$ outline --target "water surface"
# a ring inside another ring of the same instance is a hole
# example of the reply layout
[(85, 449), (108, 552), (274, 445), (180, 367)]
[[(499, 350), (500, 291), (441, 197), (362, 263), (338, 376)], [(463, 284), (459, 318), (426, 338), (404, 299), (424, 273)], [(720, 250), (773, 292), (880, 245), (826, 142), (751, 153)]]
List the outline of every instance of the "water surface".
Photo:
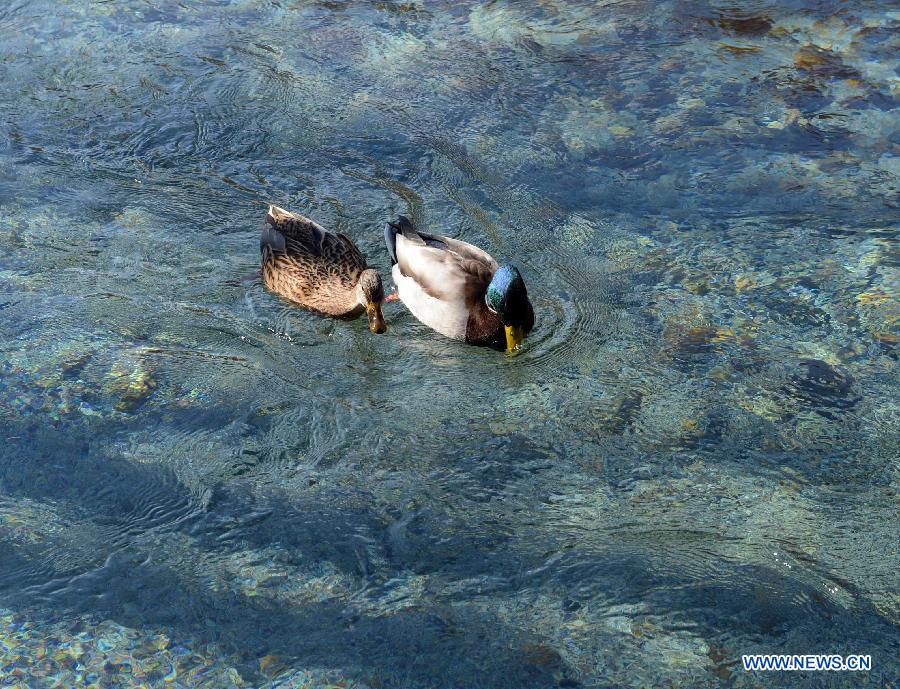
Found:
[[(13, 0), (0, 7), (0, 674), (1, 686), (466, 688), (625, 687), (886, 687), (899, 680), (900, 620), (897, 487), (900, 405), (896, 358), (900, 335), (898, 223), (900, 14), (891, 2), (462, 2)], [(418, 323), (397, 303), (386, 307), (389, 335), (373, 337), (363, 323), (322, 320), (268, 294), (255, 276), (261, 216), (273, 201), (348, 234), (387, 276), (381, 226), (401, 212), (423, 227), (477, 243), (525, 274), (539, 322), (515, 358), (448, 342)], [(744, 653), (866, 653), (874, 659), (870, 674), (752, 675), (738, 665)]]

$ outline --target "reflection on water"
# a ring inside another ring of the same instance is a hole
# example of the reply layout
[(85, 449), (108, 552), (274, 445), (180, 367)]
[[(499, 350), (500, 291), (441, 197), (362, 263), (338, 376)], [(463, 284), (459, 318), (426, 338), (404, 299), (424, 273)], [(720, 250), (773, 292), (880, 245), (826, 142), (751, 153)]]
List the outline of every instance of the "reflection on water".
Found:
[[(536, 2), (159, 1), (15, 0), (0, 7), (0, 676), (10, 686), (355, 687), (762, 687), (770, 679), (740, 670), (741, 653), (866, 653), (876, 669), (865, 675), (784, 675), (779, 687), (891, 686), (898, 676), (897, 517), (898, 378), (898, 23), (894, 3)], [(372, 338), (362, 322), (334, 322), (291, 308), (253, 280), (261, 215), (269, 202), (304, 212), (353, 237), (374, 266), (388, 273), (380, 226), (399, 212), (520, 264), (539, 316), (536, 329), (516, 358), (441, 340), (394, 303), (385, 310), (391, 334)]]

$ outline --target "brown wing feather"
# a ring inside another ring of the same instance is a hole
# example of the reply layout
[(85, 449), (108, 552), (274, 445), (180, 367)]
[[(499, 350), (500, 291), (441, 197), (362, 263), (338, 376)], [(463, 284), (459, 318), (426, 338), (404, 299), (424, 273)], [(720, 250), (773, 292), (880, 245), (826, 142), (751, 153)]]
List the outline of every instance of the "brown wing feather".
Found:
[(367, 266), (365, 259), (347, 235), (329, 232), (309, 218), (272, 206), (266, 217), (269, 227), (263, 231), (261, 245), (264, 283), (273, 291), (306, 307), (332, 315), (358, 315), (360, 309), (357, 303), (355, 290), (360, 274)]
[(281, 233), (285, 239), (285, 253), (290, 256), (304, 256), (319, 257), (324, 261), (360, 271), (366, 268), (366, 260), (350, 238), (343, 234), (330, 232), (309, 218), (273, 207), (265, 218), (272, 228)]

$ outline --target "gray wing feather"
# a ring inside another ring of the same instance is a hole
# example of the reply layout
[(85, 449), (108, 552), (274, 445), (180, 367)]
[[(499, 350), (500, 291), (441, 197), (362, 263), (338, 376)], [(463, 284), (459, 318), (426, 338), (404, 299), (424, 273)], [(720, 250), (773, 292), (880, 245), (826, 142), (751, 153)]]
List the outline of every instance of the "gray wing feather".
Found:
[(449, 244), (446, 250), (428, 244), (427, 240), (421, 244), (409, 242), (403, 234), (397, 237), (397, 250), (398, 264), (401, 274), (412, 279), (430, 296), (444, 301), (455, 300), (467, 301), (486, 286), (496, 266), (492, 258), (493, 267), (483, 260), (484, 253), (479, 251), (483, 256), (478, 256), (478, 260), (454, 251)]

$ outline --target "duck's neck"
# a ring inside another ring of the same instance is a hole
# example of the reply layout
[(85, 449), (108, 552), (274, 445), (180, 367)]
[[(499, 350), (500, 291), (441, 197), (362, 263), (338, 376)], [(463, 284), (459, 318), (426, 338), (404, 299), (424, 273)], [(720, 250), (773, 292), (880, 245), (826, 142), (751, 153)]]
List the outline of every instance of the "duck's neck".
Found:
[(479, 300), (470, 310), (467, 323), (465, 340), (469, 343), (484, 346), (489, 346), (501, 350), (505, 348), (505, 339), (503, 326), (499, 316), (496, 312), (491, 311), (483, 300)]

